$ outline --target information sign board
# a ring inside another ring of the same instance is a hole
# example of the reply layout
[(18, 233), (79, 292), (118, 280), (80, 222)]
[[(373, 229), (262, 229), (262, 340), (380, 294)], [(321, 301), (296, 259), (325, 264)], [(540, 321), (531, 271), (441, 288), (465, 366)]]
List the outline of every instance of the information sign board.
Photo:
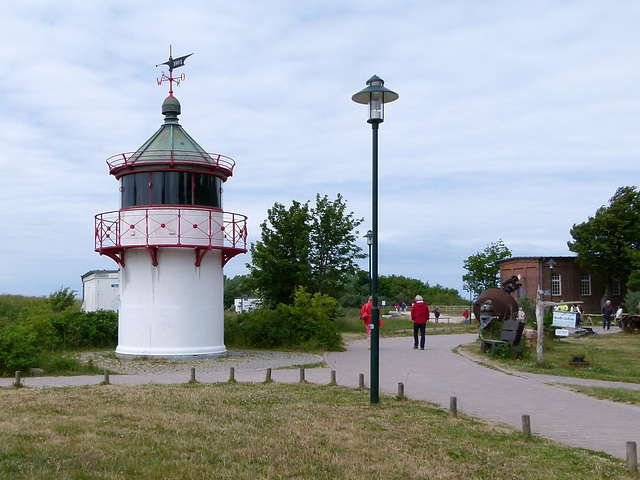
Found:
[(577, 312), (569, 312), (553, 311), (553, 321), (552, 325), (556, 327), (571, 328), (576, 328)]

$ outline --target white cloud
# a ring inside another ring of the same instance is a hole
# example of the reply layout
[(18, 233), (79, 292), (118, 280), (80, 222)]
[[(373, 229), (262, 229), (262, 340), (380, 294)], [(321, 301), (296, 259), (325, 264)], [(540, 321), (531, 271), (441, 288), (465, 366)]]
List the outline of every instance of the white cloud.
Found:
[[(224, 209), (249, 215), (250, 241), (259, 239), (259, 227), (273, 203), (313, 200), (316, 194), (342, 194), (357, 217), (366, 217), (363, 232), (370, 227), (371, 128), (366, 122), (366, 108), (349, 100), (371, 75), (378, 74), (401, 98), (386, 108), (386, 121), (380, 127), (380, 272), (418, 277), (431, 283), (460, 289), (463, 260), (501, 237), (516, 255), (568, 254), (569, 228), (587, 219), (622, 186), (637, 183), (640, 115), (638, 50), (640, 35), (636, 25), (640, 4), (631, 1), (617, 2), (615, 8), (600, 2), (399, 2), (353, 0), (303, 3), (290, 0), (267, 2), (146, 2), (9, 2), (0, 6), (0, 37), (3, 45), (2, 106), (0, 110), (0, 176), (4, 183), (0, 193), (0, 293), (47, 294), (65, 284), (80, 289), (79, 275), (93, 268), (115, 268), (112, 261), (93, 253), (93, 215), (118, 208), (118, 183), (108, 175), (105, 158), (140, 147), (162, 123), (160, 108), (168, 87), (155, 84), (172, 43), (174, 57), (194, 52), (181, 71), (187, 78), (175, 91), (182, 105), (181, 123), (204, 149), (235, 158), (236, 172), (225, 186)], [(247, 255), (227, 263), (226, 274), (243, 273)]]

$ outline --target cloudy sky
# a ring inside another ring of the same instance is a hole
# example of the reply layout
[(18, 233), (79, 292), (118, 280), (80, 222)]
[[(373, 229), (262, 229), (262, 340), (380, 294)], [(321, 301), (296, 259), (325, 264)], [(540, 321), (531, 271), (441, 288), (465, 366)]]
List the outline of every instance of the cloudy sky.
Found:
[[(571, 225), (584, 221), (611, 198), (620, 185), (637, 185), (640, 171), (640, 3), (636, 1), (399, 1), (357, 0), (183, 1), (25, 1), (0, 3), (0, 36), (2, 48), (0, 126), (0, 293), (46, 295), (65, 285), (82, 292), (80, 276), (89, 270), (117, 268), (113, 261), (94, 252), (94, 215), (119, 208), (118, 183), (108, 173), (105, 160), (112, 155), (137, 149), (163, 122), (160, 107), (169, 89), (156, 83), (172, 44), (174, 57), (195, 53), (179, 71), (187, 76), (175, 94), (182, 104), (181, 124), (205, 150), (230, 156), (237, 162), (234, 175), (225, 185), (224, 210), (248, 215), (249, 242), (259, 240), (260, 224), (275, 201), (283, 204), (341, 193), (356, 216), (365, 218), (361, 235), (371, 226), (371, 135), (367, 108), (350, 100), (374, 73), (401, 97), (387, 107), (380, 133), (380, 273), (408, 276), (462, 290), (463, 260), (501, 238), (516, 256), (568, 255)], [(249, 254), (232, 259), (224, 269), (228, 276), (246, 273)]]

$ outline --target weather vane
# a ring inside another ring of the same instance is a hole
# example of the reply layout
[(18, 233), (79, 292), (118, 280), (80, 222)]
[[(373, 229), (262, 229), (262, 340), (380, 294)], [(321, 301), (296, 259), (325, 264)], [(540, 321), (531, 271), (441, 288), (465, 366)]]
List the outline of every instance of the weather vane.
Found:
[(168, 65), (169, 69), (169, 74), (168, 78), (164, 72), (161, 73), (161, 77), (156, 79), (159, 86), (165, 81), (169, 81), (169, 96), (173, 97), (173, 84), (179, 86), (181, 81), (182, 81), (187, 77), (184, 73), (176, 78), (173, 77), (173, 70), (179, 67), (184, 66), (185, 60), (194, 53), (190, 54), (180, 57), (174, 59), (172, 56), (172, 46), (170, 46), (170, 51), (169, 60), (160, 64), (156, 65), (156, 67), (163, 65)]

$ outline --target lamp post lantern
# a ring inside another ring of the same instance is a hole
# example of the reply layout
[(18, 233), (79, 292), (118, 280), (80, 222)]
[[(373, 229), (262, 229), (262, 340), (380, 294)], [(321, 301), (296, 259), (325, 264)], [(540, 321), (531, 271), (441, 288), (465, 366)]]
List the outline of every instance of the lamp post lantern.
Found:
[(379, 124), (384, 121), (384, 104), (398, 99), (398, 94), (386, 88), (382, 79), (374, 75), (367, 82), (367, 87), (352, 96), (352, 100), (358, 104), (369, 104), (369, 119), (366, 121), (372, 125), (372, 225), (371, 248), (372, 252), (371, 259), (371, 294), (372, 298), (371, 321), (370, 390), (370, 404), (377, 404), (379, 400), (379, 325), (380, 313), (378, 301), (378, 134)]
[(371, 280), (372, 282), (371, 267), (371, 251), (373, 240), (373, 234), (371, 230), (368, 230), (366, 234), (362, 237), (366, 238), (367, 243), (368, 247), (368, 256), (369, 266), (368, 270), (369, 290), (369, 296), (373, 295), (372, 294), (372, 287)]

